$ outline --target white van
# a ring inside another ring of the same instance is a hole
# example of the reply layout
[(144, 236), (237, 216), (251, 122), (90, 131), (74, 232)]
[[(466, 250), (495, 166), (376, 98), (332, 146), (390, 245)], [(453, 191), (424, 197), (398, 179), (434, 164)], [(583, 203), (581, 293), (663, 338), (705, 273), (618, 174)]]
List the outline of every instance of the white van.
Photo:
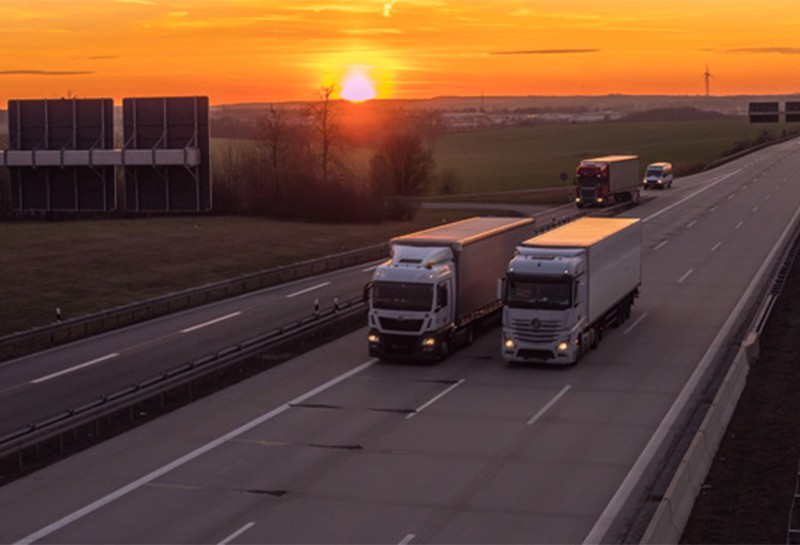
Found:
[(666, 188), (670, 188), (673, 180), (672, 163), (664, 162), (651, 163), (647, 168), (643, 181), (643, 189), (656, 188), (662, 189)]

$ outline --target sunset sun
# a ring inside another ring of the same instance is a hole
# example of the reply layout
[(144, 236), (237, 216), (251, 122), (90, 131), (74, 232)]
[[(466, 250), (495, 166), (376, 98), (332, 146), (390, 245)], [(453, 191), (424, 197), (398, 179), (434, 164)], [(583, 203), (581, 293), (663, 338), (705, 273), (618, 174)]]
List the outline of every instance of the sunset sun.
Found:
[(374, 83), (369, 77), (363, 68), (351, 68), (341, 82), (341, 97), (352, 102), (363, 102), (375, 98), (377, 94)]

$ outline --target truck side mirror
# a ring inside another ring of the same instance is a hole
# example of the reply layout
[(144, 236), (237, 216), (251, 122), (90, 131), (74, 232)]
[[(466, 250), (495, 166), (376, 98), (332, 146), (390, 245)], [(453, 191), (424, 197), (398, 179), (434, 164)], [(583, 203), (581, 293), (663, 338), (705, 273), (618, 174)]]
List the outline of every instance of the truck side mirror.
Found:
[(369, 303), (369, 301), (373, 285), (372, 282), (369, 282), (364, 285), (363, 290), (363, 302), (365, 303)]
[(504, 302), (505, 300), (506, 282), (506, 278), (499, 278), (497, 284), (497, 299)]

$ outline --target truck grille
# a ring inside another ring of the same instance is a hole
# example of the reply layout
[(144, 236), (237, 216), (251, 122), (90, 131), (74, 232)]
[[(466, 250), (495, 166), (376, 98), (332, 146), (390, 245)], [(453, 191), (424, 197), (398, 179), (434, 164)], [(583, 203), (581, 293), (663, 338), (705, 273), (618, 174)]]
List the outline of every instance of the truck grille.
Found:
[(410, 332), (417, 332), (422, 328), (423, 320), (414, 319), (412, 320), (403, 320), (381, 317), (380, 320), (381, 327), (385, 330), (403, 331)]
[(587, 189), (581, 188), (580, 194), (581, 202), (586, 203), (594, 203), (596, 196), (596, 190), (592, 188)]
[(516, 319), (511, 321), (511, 326), (515, 337), (523, 341), (538, 343), (551, 343), (557, 341), (561, 326), (560, 321), (544, 321), (525, 319)]

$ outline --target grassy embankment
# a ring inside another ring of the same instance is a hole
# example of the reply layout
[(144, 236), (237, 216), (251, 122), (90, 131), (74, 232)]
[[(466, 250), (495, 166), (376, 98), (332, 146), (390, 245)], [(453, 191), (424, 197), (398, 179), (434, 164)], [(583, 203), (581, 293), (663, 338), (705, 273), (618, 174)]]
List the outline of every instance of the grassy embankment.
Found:
[[(44, 223), (0, 223), (0, 270), (4, 279), (0, 286), (0, 336), (51, 322), (56, 306), (61, 308), (64, 319), (275, 266), (380, 242), (394, 236), (471, 214), (464, 212), (422, 212), (415, 222), (368, 226), (283, 223), (253, 218), (202, 217)], [(437, 166), (456, 173), (459, 193), (526, 190), (556, 186), (549, 200), (562, 201), (565, 193), (558, 176), (561, 171), (570, 174), (581, 158), (611, 153), (637, 153), (644, 163), (666, 159), (685, 171), (719, 158), (737, 142), (754, 138), (766, 129), (778, 134), (783, 126), (751, 126), (744, 120), (659, 123), (608, 123), (510, 128), (442, 136), (436, 151)], [(540, 197), (526, 192), (498, 197), (449, 197), (453, 200), (475, 200), (522, 203), (535, 201)], [(214, 141), (212, 160), (228, 145), (252, 147), (252, 142)], [(361, 149), (353, 153), (355, 165), (364, 170), (370, 151)]]
[(198, 217), (50, 222), (0, 222), (0, 269), (3, 281), (0, 285), (0, 336), (53, 322), (56, 306), (61, 308), (62, 318), (66, 319), (252, 272), (380, 243), (394, 236), (472, 215), (463, 211), (422, 211), (413, 222), (391, 222), (380, 225), (334, 225), (280, 222), (247, 217)]

